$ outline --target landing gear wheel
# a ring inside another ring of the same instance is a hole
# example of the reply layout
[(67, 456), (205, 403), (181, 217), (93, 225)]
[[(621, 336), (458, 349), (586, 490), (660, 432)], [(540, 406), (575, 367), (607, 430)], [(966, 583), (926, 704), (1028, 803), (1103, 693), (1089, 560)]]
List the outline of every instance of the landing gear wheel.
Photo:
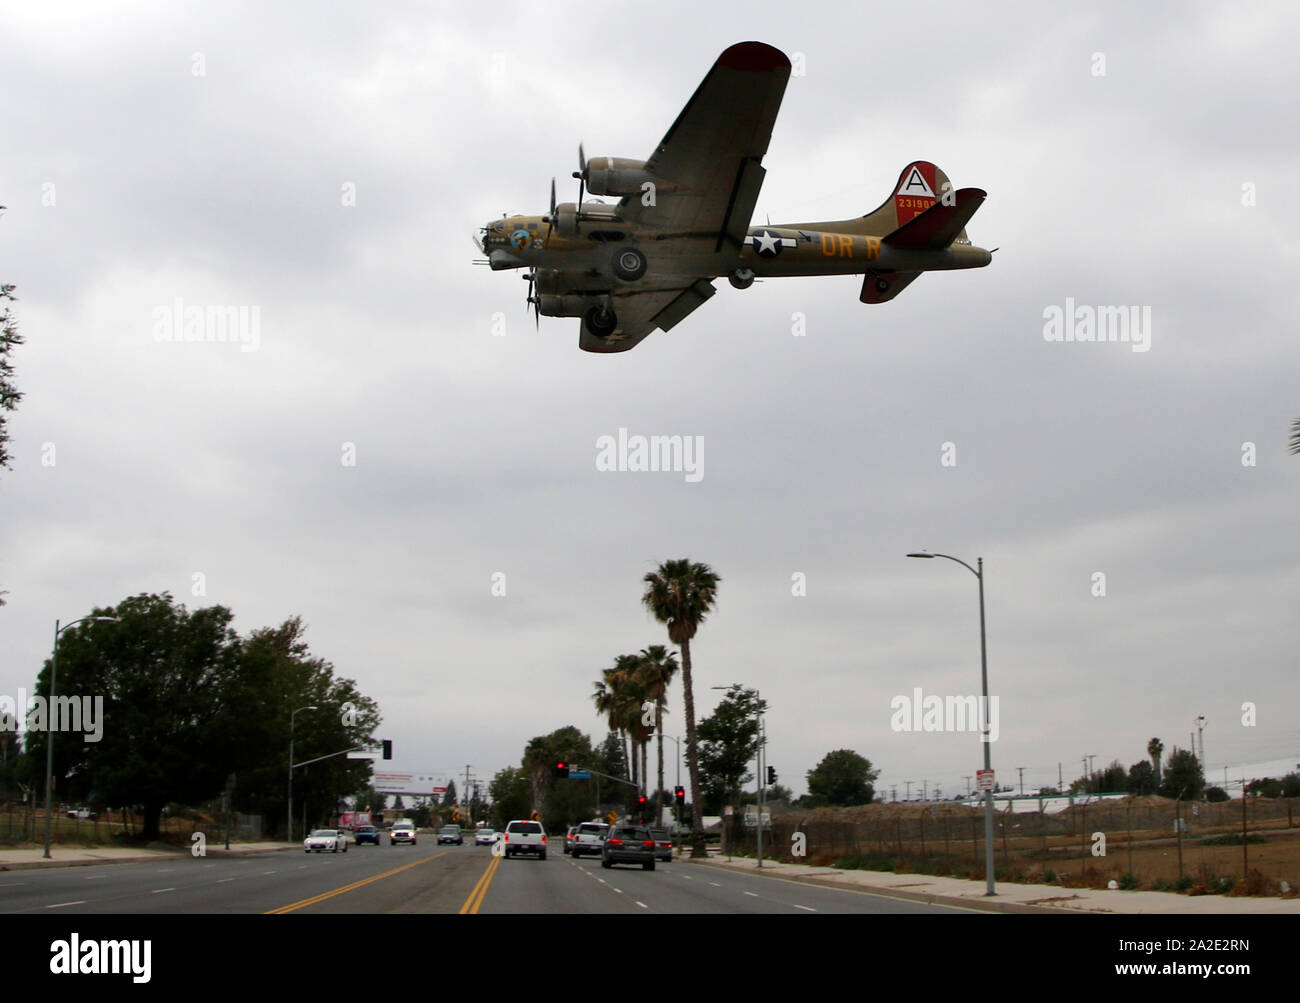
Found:
[(636, 248), (624, 248), (617, 251), (614, 256), (612, 265), (614, 273), (621, 279), (628, 281), (633, 281), (642, 277), (647, 269), (647, 262), (644, 254)]
[(613, 310), (603, 306), (597, 306), (588, 310), (584, 316), (584, 320), (591, 333), (600, 338), (605, 338), (612, 334), (617, 328), (618, 324), (617, 316)]
[(734, 270), (728, 277), (729, 282), (734, 288), (741, 289), (746, 289), (750, 287), (755, 280), (755, 276), (754, 271), (750, 268), (742, 267)]

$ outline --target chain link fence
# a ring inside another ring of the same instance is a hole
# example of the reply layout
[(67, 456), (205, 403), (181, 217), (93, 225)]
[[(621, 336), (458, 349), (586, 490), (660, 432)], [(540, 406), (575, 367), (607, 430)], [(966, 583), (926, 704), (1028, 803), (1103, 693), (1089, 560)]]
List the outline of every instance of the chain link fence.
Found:
[[(1300, 799), (1243, 798), (1214, 804), (1179, 802), (1157, 797), (1136, 797), (1078, 803), (1062, 811), (1015, 811), (1005, 802), (997, 802), (994, 820), (995, 865), (1000, 880), (1066, 881), (1104, 886), (1110, 880), (1124, 880), (1126, 887), (1150, 887), (1181, 879), (1185, 888), (1201, 883), (1211, 890), (1225, 890), (1227, 882), (1257, 875), (1256, 881), (1278, 892), (1285, 884), (1300, 889), (1300, 833), (1293, 828), (1300, 811)], [(892, 803), (849, 809), (821, 809), (805, 814), (777, 809), (764, 833), (764, 857), (827, 866), (837, 865), (982, 878), (984, 873), (984, 809), (960, 804)], [(726, 834), (730, 851), (744, 856), (756, 853), (756, 829), (733, 817)]]

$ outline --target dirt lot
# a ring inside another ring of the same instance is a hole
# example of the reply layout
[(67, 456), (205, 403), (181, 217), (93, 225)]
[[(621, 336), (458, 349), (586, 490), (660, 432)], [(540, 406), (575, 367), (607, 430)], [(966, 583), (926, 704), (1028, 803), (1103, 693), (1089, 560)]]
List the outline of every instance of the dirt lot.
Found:
[[(995, 863), (1005, 880), (1043, 880), (1045, 873), (1063, 883), (1103, 887), (1131, 872), (1144, 889), (1180, 879), (1180, 847), (1173, 820), (1181, 817), (1188, 828), (1180, 843), (1184, 890), (1224, 891), (1223, 879), (1236, 886), (1234, 893), (1280, 894), (1285, 881), (1296, 896), (1300, 890), (1300, 805), (1279, 800), (1251, 799), (1246, 806), (1248, 841), (1244, 858), (1242, 845), (1206, 845), (1205, 839), (1241, 836), (1241, 801), (1195, 807), (1156, 797), (1114, 800), (1052, 815), (1000, 812), (995, 817)], [(861, 866), (983, 876), (983, 811), (956, 804), (893, 803), (775, 815), (768, 850), (787, 860), (797, 831), (804, 835), (806, 862), (826, 866), (857, 855)], [(1094, 833), (1105, 833), (1105, 856), (1092, 856), (1092, 846), (1101, 842)], [(752, 829), (745, 840), (753, 847)]]

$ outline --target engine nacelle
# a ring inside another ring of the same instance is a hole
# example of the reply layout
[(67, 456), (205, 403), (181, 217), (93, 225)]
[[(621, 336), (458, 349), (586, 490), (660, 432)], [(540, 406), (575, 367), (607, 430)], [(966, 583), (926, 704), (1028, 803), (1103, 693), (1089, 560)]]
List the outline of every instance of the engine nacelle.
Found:
[(582, 316), (591, 305), (591, 300), (587, 297), (576, 295), (541, 295), (538, 299), (538, 308), (541, 315), (552, 317), (571, 317)]
[(561, 237), (567, 239), (574, 239), (578, 234), (579, 211), (576, 203), (562, 203), (556, 206), (555, 214), (546, 218), (553, 226), (556, 233)]
[(593, 157), (586, 162), (586, 185), (588, 192), (597, 195), (623, 196), (628, 195), (641, 195), (647, 190), (644, 186), (648, 183), (658, 190), (675, 192), (677, 186), (648, 172), (645, 162), (626, 158), (604, 157)]

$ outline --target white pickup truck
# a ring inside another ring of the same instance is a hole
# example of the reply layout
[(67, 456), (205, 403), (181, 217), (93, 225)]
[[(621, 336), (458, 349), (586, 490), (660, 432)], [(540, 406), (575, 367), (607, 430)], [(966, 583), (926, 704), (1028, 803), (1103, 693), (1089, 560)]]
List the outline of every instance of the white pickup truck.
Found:
[(575, 858), (586, 855), (601, 856), (604, 842), (610, 828), (608, 824), (597, 822), (581, 823), (575, 835), (570, 851), (571, 856)]
[(525, 853), (535, 854), (542, 860), (546, 860), (546, 835), (540, 822), (529, 820), (512, 820), (507, 825), (504, 836), (504, 856), (509, 857)]

